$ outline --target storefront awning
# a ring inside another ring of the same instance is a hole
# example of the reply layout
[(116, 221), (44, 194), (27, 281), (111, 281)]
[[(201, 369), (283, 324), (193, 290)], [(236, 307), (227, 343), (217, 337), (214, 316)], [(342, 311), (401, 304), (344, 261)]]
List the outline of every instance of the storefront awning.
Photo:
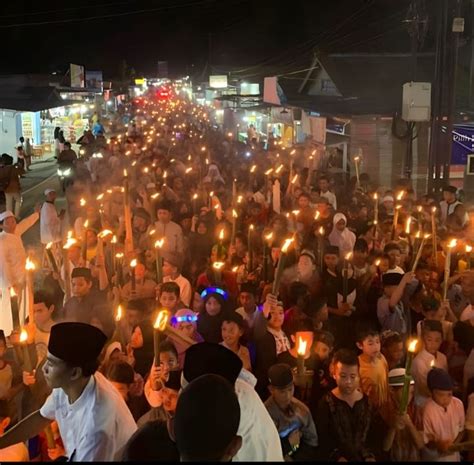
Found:
[(73, 104), (77, 102), (62, 99), (54, 88), (50, 87), (28, 87), (2, 86), (0, 89), (0, 109), (16, 111), (28, 111), (35, 112)]

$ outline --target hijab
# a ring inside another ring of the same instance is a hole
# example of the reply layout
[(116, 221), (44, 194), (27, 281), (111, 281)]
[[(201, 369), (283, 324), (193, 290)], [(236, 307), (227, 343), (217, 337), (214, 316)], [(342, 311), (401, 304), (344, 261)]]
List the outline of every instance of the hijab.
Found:
[[(355, 234), (347, 228), (347, 219), (345, 215), (341, 213), (335, 213), (333, 220), (333, 228), (331, 232), (328, 237), (329, 241), (331, 245), (339, 247), (340, 255), (342, 258), (348, 253), (353, 251), (356, 239)], [(340, 220), (344, 220), (346, 226), (342, 232), (337, 229), (336, 225)]]

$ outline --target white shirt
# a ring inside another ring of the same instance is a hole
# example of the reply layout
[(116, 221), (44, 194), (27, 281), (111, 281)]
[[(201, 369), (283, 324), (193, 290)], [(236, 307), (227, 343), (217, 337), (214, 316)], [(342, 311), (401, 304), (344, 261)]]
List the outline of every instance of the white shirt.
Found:
[(42, 206), (40, 214), (40, 231), (41, 243), (46, 244), (50, 242), (55, 243), (61, 241), (61, 220), (58, 216), (55, 205), (49, 202), (45, 202)]
[(413, 360), (412, 367), (412, 375), (415, 382), (415, 404), (420, 407), (423, 407), (428, 399), (429, 391), (427, 385), (427, 377), (428, 373), (431, 369), (431, 362), (434, 361), (433, 367), (441, 368), (448, 372), (447, 359), (445, 355), (438, 351), (435, 357), (424, 349), (422, 349)]
[(79, 399), (71, 405), (63, 389), (54, 389), (40, 410), (40, 414), (45, 418), (57, 421), (67, 456), (77, 462), (84, 461), (110, 461), (119, 460), (123, 448), (137, 428), (136, 424), (125, 402), (119, 393), (109, 381), (100, 373), (96, 372), (90, 379)]
[(21, 237), (39, 218), (39, 213), (34, 213), (20, 222), (16, 225), (15, 233), (11, 234), (4, 231), (0, 232), (0, 288), (6, 288), (20, 284), (24, 281), (26, 260), (27, 256)]
[(163, 246), (163, 250), (171, 252), (177, 252), (182, 254), (184, 251), (184, 245), (182, 229), (178, 224), (171, 221), (165, 224), (159, 221), (155, 222), (156, 237), (160, 238), (164, 236), (165, 240)]
[(329, 191), (328, 191), (324, 193), (321, 190), (320, 193), (320, 197), (323, 197), (327, 199), (328, 201), (332, 206), (334, 210), (337, 210), (337, 202), (336, 195), (333, 193)]
[(258, 309), (256, 306), (254, 312), (250, 314), (247, 313), (243, 307), (238, 307), (235, 311), (243, 317), (243, 318), (247, 323), (249, 327), (249, 328), (253, 328), (255, 321), (256, 318), (258, 314)]
[[(449, 440), (454, 441), (457, 437), (464, 429), (465, 417), (463, 403), (458, 399), (453, 397), (449, 405), (446, 409), (435, 402), (431, 399), (427, 400), (423, 415), (424, 442), (426, 444), (432, 441)], [(434, 457), (431, 460), (444, 462), (453, 461), (460, 461), (460, 455), (458, 451), (449, 455)]]
[(254, 389), (248, 382), (238, 378), (235, 384), (235, 389), (239, 402), (241, 410), (241, 417), (239, 427), (237, 434), (243, 439), (241, 448), (233, 459), (234, 462), (255, 461), (266, 462), (279, 461), (283, 461), (283, 457), (280, 440), (276, 427), (262, 401)]
[(192, 297), (192, 288), (190, 282), (185, 277), (180, 274), (176, 279), (172, 279), (168, 276), (163, 278), (163, 282), (174, 282), (179, 285), (180, 291), (180, 299), (185, 305), (189, 307), (191, 303)]

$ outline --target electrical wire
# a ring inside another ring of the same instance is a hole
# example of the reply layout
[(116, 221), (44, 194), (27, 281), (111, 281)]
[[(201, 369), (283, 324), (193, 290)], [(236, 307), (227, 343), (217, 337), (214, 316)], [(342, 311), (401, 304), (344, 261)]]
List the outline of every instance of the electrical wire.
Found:
[(1, 30), (2, 29), (18, 27), (37, 26), (52, 24), (58, 24), (67, 23), (88, 21), (111, 18), (117, 17), (121, 17), (151, 12), (178, 9), (187, 7), (204, 6), (211, 6), (208, 0), (201, 0), (203, 1), (190, 2), (183, 4), (170, 5), (162, 7), (149, 8), (119, 13), (113, 13), (105, 15), (92, 16), (83, 18), (72, 18), (68, 19), (44, 21), (20, 23), (12, 24), (0, 25)]

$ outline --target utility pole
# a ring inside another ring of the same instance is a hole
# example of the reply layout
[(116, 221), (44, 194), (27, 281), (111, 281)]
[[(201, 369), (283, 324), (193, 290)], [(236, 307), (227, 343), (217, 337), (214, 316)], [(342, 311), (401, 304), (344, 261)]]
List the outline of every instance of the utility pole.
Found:
[[(412, 0), (412, 1), (408, 10), (406, 19), (404, 21), (407, 26), (408, 32), (411, 38), (412, 70), (412, 75), (411, 80), (416, 83), (417, 77), (417, 57), (418, 51), (422, 46), (426, 36), (428, 21), (425, 5), (425, 0)], [(414, 130), (416, 126), (416, 122), (407, 122), (407, 133), (406, 137), (407, 145), (405, 161), (405, 175), (407, 179), (410, 179), (413, 171), (413, 142), (416, 138), (416, 135), (414, 138)]]

